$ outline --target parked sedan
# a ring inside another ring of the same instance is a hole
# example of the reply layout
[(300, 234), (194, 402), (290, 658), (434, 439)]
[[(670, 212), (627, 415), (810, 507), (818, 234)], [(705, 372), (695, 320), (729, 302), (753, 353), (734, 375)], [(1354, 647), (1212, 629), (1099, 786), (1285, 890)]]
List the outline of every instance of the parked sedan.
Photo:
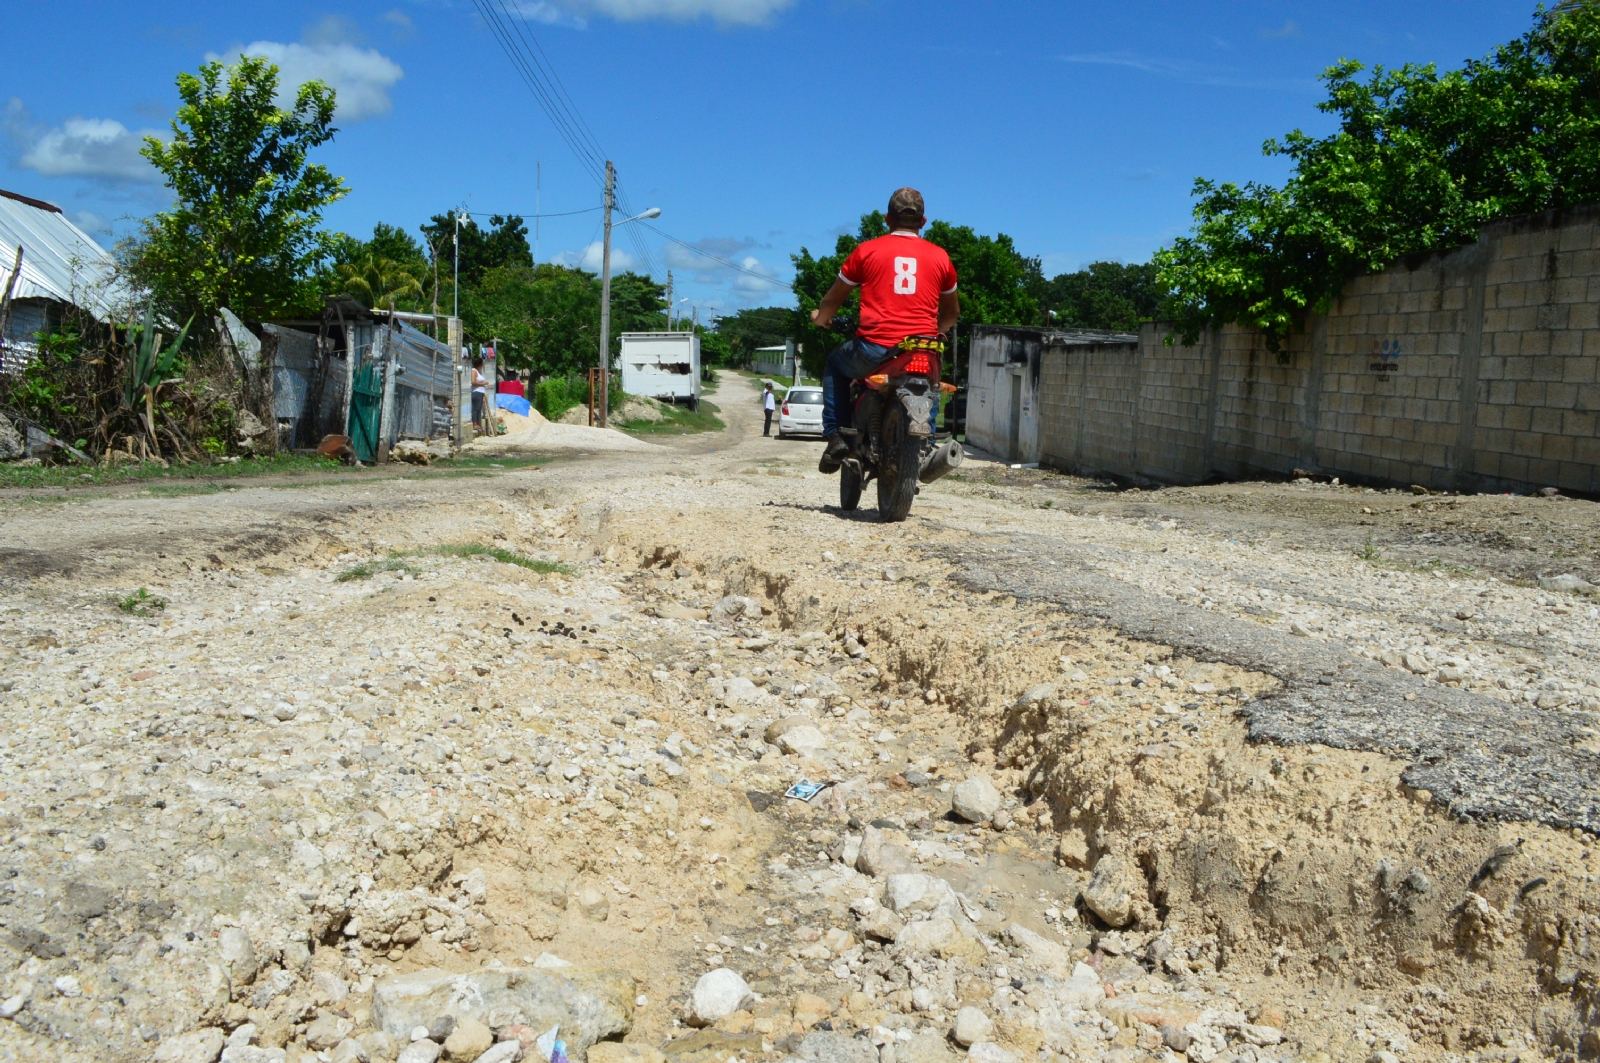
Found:
[(779, 411), (778, 437), (783, 438), (799, 434), (809, 434), (820, 435), (822, 430), (822, 391), (815, 387), (794, 387), (787, 391)]

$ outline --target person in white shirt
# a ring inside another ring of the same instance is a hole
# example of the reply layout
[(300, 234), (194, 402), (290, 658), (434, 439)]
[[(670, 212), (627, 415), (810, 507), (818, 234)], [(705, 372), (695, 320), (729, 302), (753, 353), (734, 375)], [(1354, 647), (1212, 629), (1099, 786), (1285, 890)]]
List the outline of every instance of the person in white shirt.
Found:
[(770, 436), (771, 425), (776, 406), (776, 400), (772, 385), (769, 381), (766, 385), (763, 397), (763, 404), (765, 419), (763, 435)]
[(482, 433), (485, 416), (487, 379), (481, 371), (485, 361), (480, 355), (472, 360), (472, 384), (471, 413), (474, 433)]

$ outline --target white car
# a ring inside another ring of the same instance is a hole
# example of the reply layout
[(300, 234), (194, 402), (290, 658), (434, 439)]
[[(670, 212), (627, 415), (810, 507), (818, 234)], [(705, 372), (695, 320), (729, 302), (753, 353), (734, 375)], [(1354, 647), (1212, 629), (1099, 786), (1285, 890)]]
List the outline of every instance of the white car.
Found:
[(822, 431), (822, 390), (818, 387), (795, 387), (788, 390), (783, 399), (779, 410), (778, 427), (778, 438), (799, 434), (811, 434), (820, 435)]

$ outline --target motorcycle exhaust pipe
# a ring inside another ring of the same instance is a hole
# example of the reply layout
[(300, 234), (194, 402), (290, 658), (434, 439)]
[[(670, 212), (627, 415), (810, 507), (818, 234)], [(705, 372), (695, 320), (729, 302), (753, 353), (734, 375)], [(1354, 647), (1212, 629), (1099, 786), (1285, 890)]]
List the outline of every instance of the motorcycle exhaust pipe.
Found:
[(949, 473), (961, 465), (964, 459), (964, 453), (960, 444), (952, 439), (932, 450), (922, 461), (918, 479), (921, 484), (931, 484)]

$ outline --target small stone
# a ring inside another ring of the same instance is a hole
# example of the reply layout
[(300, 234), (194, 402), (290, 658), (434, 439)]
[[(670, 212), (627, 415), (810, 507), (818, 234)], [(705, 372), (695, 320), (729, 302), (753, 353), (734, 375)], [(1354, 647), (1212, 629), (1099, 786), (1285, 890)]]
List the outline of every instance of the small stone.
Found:
[(968, 1006), (958, 1009), (952, 1031), (952, 1038), (963, 1047), (969, 1047), (978, 1042), (991, 1041), (994, 1035), (994, 1024), (984, 1012), (975, 1007)]
[(930, 987), (918, 985), (912, 991), (912, 999), (913, 1007), (918, 1011), (929, 1011), (935, 1006), (936, 999)]
[(306, 1043), (315, 1050), (321, 1051), (333, 1048), (345, 1039), (353, 1029), (353, 1023), (329, 1011), (323, 1011), (307, 1028), (305, 1034)]
[(609, 909), (609, 900), (603, 891), (592, 885), (587, 885), (580, 888), (573, 898), (579, 911), (591, 922), (605, 922)]
[[(473, 1063), (514, 1063), (523, 1058), (523, 1051), (520, 1042), (516, 1040), (508, 1040), (496, 1044), (477, 1057)], [(593, 1048), (589, 1055), (590, 1063), (597, 1063)]]
[(1276, 1045), (1282, 1042), (1284, 1038), (1282, 1031), (1271, 1026), (1246, 1023), (1241, 1025), (1240, 1032), (1242, 1037), (1251, 1044), (1260, 1047)]
[(864, 936), (875, 940), (887, 942), (895, 940), (905, 924), (897, 915), (885, 908), (880, 907), (859, 919), (858, 928)]
[(1411, 653), (1401, 654), (1401, 663), (1403, 668), (1415, 674), (1426, 675), (1432, 671), (1432, 665), (1422, 655)]
[(752, 998), (751, 990), (743, 978), (736, 972), (727, 968), (719, 968), (699, 977), (692, 994), (690, 1012), (691, 1020), (699, 1025), (710, 1025), (740, 1009)]
[(1401, 1063), (1400, 1058), (1395, 1053), (1385, 1050), (1379, 1050), (1372, 1053), (1368, 1058), (1367, 1063)]
[(989, 779), (983, 776), (974, 776), (957, 785), (952, 793), (952, 809), (956, 815), (969, 822), (978, 823), (988, 821), (1001, 806), (1002, 796)]
[(1012, 1053), (994, 1042), (978, 1042), (969, 1047), (967, 1059), (972, 1063), (1018, 1063), (1017, 1057)]
[(231, 980), (236, 984), (248, 984), (253, 981), (259, 969), (259, 962), (248, 932), (238, 927), (224, 927), (219, 934), (220, 958)]
[(1166, 1047), (1179, 1054), (1186, 1053), (1192, 1042), (1192, 1037), (1184, 1028), (1170, 1025), (1163, 1025), (1159, 1030), (1162, 1040)]
[(425, 1039), (411, 1042), (399, 1054), (396, 1063), (437, 1063), (443, 1052), (443, 1046), (431, 1040)]
[(489, 1049), (494, 1043), (493, 1033), (485, 1024), (469, 1017), (461, 1020), (445, 1041), (443, 1046), (446, 1056), (452, 1060), (474, 1060)]
[(794, 1021), (809, 1029), (832, 1015), (832, 1008), (826, 1000), (813, 994), (803, 993), (796, 996), (792, 1011)]

